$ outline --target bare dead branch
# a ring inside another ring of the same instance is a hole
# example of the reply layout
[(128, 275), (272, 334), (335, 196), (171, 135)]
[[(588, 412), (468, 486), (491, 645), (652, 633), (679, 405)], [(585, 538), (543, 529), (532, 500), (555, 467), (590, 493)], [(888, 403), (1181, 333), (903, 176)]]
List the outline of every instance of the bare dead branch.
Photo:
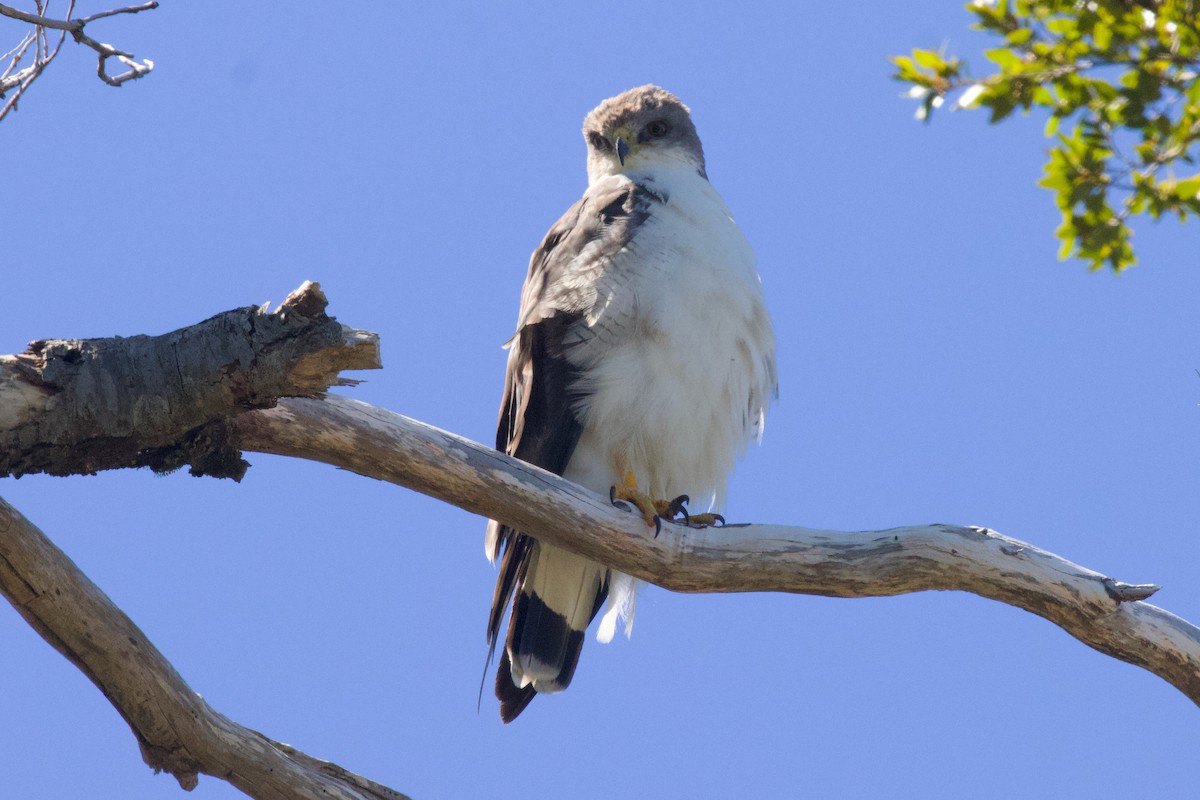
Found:
[(370, 332), (351, 330), (325, 314), (327, 301), (317, 284), (308, 282), (287, 298), (276, 312), (250, 307), (225, 312), (193, 326), (160, 336), (34, 342), (22, 355), (0, 357), (0, 476), (36, 473), (85, 474), (112, 468), (147, 466), (164, 473), (188, 465), (193, 473), (240, 479), (248, 465), (224, 440), (223, 419), (240, 411), (271, 406), (279, 396), (313, 396), (332, 386), (354, 383), (340, 377), (341, 370), (378, 368), (378, 338)]
[(57, 20), (37, 14), (22, 11), (0, 3), (0, 14), (5, 16), (32, 24), (39, 27), (66, 31), (73, 34), (80, 30), (89, 23), (96, 20), (120, 14), (134, 14), (148, 10), (152, 10), (158, 7), (158, 2), (148, 2), (141, 5), (115, 9), (97, 13), (83, 18), (72, 20), (69, 12), (66, 20)]
[(78, 22), (81, 27), (99, 19), (121, 14), (134, 14), (148, 10), (152, 10), (158, 7), (158, 2), (148, 2), (137, 6), (132, 6), (100, 12), (79, 19)]
[(246, 449), (315, 460), (402, 485), (507, 524), (644, 580), (681, 592), (730, 592), (769, 591), (841, 597), (887, 596), (927, 590), (963, 590), (1043, 616), (1094, 649), (1160, 675), (1200, 706), (1200, 629), (1160, 608), (1139, 601), (1157, 590), (1157, 586), (1123, 584), (1034, 546), (979, 527), (936, 524), (863, 532), (840, 532), (779, 525), (734, 525), (697, 530), (666, 523), (657, 539), (640, 518), (613, 507), (607, 500), (552, 474), (484, 446), (383, 409), (336, 396), (323, 399), (284, 399), (273, 409), (244, 414), (234, 420), (236, 442)]
[[(15, 110), (19, 99), (56, 56), (61, 48), (66, 36), (65, 31), (61, 35), (53, 50), (50, 50), (44, 27), (38, 26), (23, 39), (22, 43), (11, 51), (13, 58), (0, 81), (0, 99), (15, 88), (15, 90), (0, 109), (0, 121), (11, 110)], [(32, 65), (17, 72), (13, 72), (32, 44), (34, 48), (34, 56)], [(35, 0), (39, 13), (45, 10), (45, 1)], [(68, 18), (74, 7), (74, 0), (70, 0), (68, 8)]]
[[(0, 3), (0, 14), (35, 26), (34, 32), (12, 51), (17, 53), (13, 63), (0, 79), (0, 98), (4, 98), (9, 91), (13, 93), (0, 109), (0, 120), (17, 107), (18, 100), (57, 55), (68, 33), (76, 42), (88, 46), (98, 53), (97, 75), (110, 86), (119, 86), (128, 81), (143, 77), (154, 69), (153, 61), (145, 59), (139, 64), (132, 54), (96, 40), (85, 33), (85, 26), (94, 21), (121, 14), (134, 14), (159, 7), (157, 1), (101, 12), (79, 19), (70, 19), (74, 9), (74, 0), (69, 5), (65, 20), (57, 20), (44, 15), (44, 4), (37, 0), (38, 13), (30, 13)], [(15, 65), (25, 54), (31, 35), (33, 42), (37, 42), (36, 55), (32, 65), (14, 73)], [(115, 58), (130, 69), (113, 77), (107, 73), (106, 65), (108, 58)], [(53, 51), (47, 47), (45, 33), (47, 29), (63, 31)]]
[(105, 694), (133, 731), (148, 767), (173, 774), (185, 791), (196, 787), (199, 773), (221, 778), (254, 798), (303, 798), (307, 800), (403, 800), (404, 795), (328, 762), (322, 761), (235, 723), (210, 707), (183, 679), (138, 627), (25, 517), (0, 498), (0, 591), (35, 630), (78, 668)]
[(68, 29), (68, 23), (64, 21), (59, 21), (47, 18), (40, 15), (22, 11), (18, 9), (10, 7), (6, 5), (0, 4), (0, 14), (21, 21), (43, 28), (48, 28), (64, 30)]
[(26, 34), (22, 41), (16, 46), (1, 56), (0, 61), (8, 61), (8, 65), (0, 75), (0, 93), (19, 82), (19, 79), (9, 82), (12, 75), (30, 47), (34, 44), (37, 37), (36, 33), (32, 32)]
[[(540, 538), (677, 592), (775, 591), (841, 597), (887, 596), (926, 590), (964, 590), (1036, 613), (1101, 652), (1150, 670), (1200, 705), (1200, 629), (1144, 601), (1158, 586), (1120, 582), (985, 528), (936, 524), (863, 532), (838, 532), (779, 525), (740, 525), (695, 529), (667, 523), (656, 538), (640, 519), (577, 485), (485, 446), (379, 408), (340, 397), (280, 397), (279, 381), (266, 381), (270, 391), (243, 391), (272, 367), (248, 342), (248, 331), (278, 325), (324, 317), (325, 299), (314, 284), (305, 284), (276, 312), (242, 308), (165, 337), (40, 343), (21, 356), (0, 358), (0, 465), (25, 470), (49, 430), (54, 447), (87, 449), (88, 438), (71, 440), (66, 430), (46, 423), (54, 414), (117, 419), (121, 454), (173, 447), (200, 430), (226, 454), (244, 449), (316, 460), (414, 489), (484, 516), (494, 517)], [(256, 797), (399, 797), (390, 790), (249, 731), (208, 708), (127, 618), (21, 515), (0, 500), (0, 591), (38, 631), (100, 687), (133, 729), (148, 765), (173, 772), (187, 789), (201, 772), (221, 776)], [(324, 321), (316, 328), (336, 327), (335, 340), (285, 362), (286, 390), (310, 396), (339, 381), (338, 369), (378, 365), (375, 336)], [(79, 365), (110, 346), (113, 353), (155, 353), (115, 383), (90, 374), (81, 384), (136, 387), (125, 396), (111, 389), (97, 398), (76, 386)], [(166, 395), (185, 420), (200, 420), (198, 429), (147, 424)], [(205, 341), (214, 323), (223, 341), (205, 345), (222, 356), (196, 360), (184, 356), (189, 335)], [(227, 398), (214, 402), (205, 388), (214, 386), (260, 399), (247, 405)], [(133, 352), (108, 343), (140, 340)], [(27, 449), (15, 460), (9, 451), (18, 445)], [(99, 468), (85, 458), (80, 471)], [(229, 348), (246, 356), (229, 360)]]
[[(154, 64), (151, 59), (143, 59), (143, 63), (139, 64), (134, 60), (133, 54), (118, 50), (110, 45), (93, 39), (84, 33), (82, 25), (71, 31), (72, 35), (76, 42), (89, 46), (99, 54), (97, 72), (99, 78), (110, 86), (118, 87), (128, 81), (143, 77), (153, 70)], [(109, 76), (106, 71), (107, 58), (114, 57), (130, 69), (126, 72), (113, 76)], [(134, 12), (145, 10), (145, 6), (134, 9), (123, 9), (122, 11)], [(157, 2), (146, 5), (150, 7), (157, 7)]]

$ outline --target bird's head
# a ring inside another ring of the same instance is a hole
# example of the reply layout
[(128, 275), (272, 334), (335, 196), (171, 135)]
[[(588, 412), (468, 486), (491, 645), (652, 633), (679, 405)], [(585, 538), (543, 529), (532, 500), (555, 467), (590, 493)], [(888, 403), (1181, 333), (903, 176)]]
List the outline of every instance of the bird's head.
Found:
[(593, 183), (606, 176), (618, 174), (653, 174), (657, 169), (685, 167), (705, 175), (703, 150), (688, 108), (674, 95), (656, 86), (646, 85), (625, 92), (603, 102), (586, 116), (583, 131), (588, 147), (588, 182)]

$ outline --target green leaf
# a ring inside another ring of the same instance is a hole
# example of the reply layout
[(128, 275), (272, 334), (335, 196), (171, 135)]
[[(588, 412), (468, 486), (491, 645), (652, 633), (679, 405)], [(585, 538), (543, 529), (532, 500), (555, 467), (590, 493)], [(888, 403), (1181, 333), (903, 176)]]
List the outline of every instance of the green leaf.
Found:
[(1200, 198), (1200, 174), (1183, 180), (1176, 181), (1172, 192), (1177, 198), (1190, 200)]
[(1007, 48), (997, 48), (984, 51), (985, 57), (997, 64), (1003, 70), (1010, 71), (1021, 66), (1021, 59), (1011, 50)]
[(1046, 29), (1051, 33), (1062, 39), (1067, 40), (1077, 38), (1079, 34), (1078, 29), (1079, 25), (1077, 20), (1069, 17), (1059, 17), (1047, 21), (1045, 24)]
[(1057, 105), (1050, 91), (1043, 86), (1039, 86), (1034, 87), (1031, 96), (1031, 100), (1033, 104), (1046, 107), (1053, 108)]
[(991, 107), (991, 115), (988, 121), (993, 124), (998, 122), (1010, 115), (1015, 108), (1015, 99), (1010, 96), (1002, 95), (990, 99), (985, 104)]
[(913, 49), (913, 59), (921, 66), (931, 70), (940, 71), (945, 67), (945, 62), (941, 55), (934, 51), (918, 49)]
[(904, 81), (910, 81), (918, 78), (921, 74), (910, 57), (904, 56), (896, 56), (891, 59), (898, 69), (893, 78)]
[(1014, 30), (1006, 34), (1005, 38), (1009, 46), (1018, 46), (1030, 40), (1034, 32), (1032, 28), (1021, 27)]

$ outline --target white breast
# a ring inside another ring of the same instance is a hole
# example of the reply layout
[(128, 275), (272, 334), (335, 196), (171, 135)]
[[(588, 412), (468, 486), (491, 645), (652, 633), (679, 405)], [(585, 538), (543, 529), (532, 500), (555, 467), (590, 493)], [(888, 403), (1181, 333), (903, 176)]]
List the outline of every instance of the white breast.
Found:
[[(633, 472), (640, 490), (659, 500), (688, 494), (693, 512), (722, 507), (727, 477), (750, 439), (761, 434), (765, 407), (776, 388), (773, 333), (750, 247), (714, 188), (692, 169), (657, 172), (638, 180), (666, 198), (638, 228), (627, 248), (615, 257), (596, 285), (596, 300), (585, 317), (593, 335), (570, 355), (582, 372), (577, 410), (584, 430), (563, 476), (601, 494), (622, 483), (627, 470)], [(631, 632), (639, 581), (614, 571), (610, 574), (608, 599), (596, 638), (610, 642), (621, 617), (628, 636)]]
[(596, 337), (575, 358), (582, 371), (579, 411), (585, 430), (564, 476), (602, 493), (621, 482), (626, 470), (632, 470), (642, 490), (661, 500), (688, 493), (694, 512), (722, 502), (726, 480), (738, 455), (761, 428), (764, 409), (775, 388), (774, 341), (751, 248), (710, 183), (690, 169), (657, 172), (637, 180), (663, 197), (598, 285), (598, 299), (586, 318)]

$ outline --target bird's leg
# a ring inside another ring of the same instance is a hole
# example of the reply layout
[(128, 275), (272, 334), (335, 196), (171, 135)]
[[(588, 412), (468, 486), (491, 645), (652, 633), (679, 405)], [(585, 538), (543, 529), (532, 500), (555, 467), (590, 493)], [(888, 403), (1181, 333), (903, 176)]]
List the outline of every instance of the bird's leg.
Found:
[(659, 511), (656, 502), (638, 489), (635, 475), (632, 470), (626, 470), (622, 484), (619, 487), (615, 486), (610, 489), (610, 499), (614, 504), (616, 500), (627, 501), (637, 507), (648, 526), (656, 527), (656, 535), (661, 526)]

